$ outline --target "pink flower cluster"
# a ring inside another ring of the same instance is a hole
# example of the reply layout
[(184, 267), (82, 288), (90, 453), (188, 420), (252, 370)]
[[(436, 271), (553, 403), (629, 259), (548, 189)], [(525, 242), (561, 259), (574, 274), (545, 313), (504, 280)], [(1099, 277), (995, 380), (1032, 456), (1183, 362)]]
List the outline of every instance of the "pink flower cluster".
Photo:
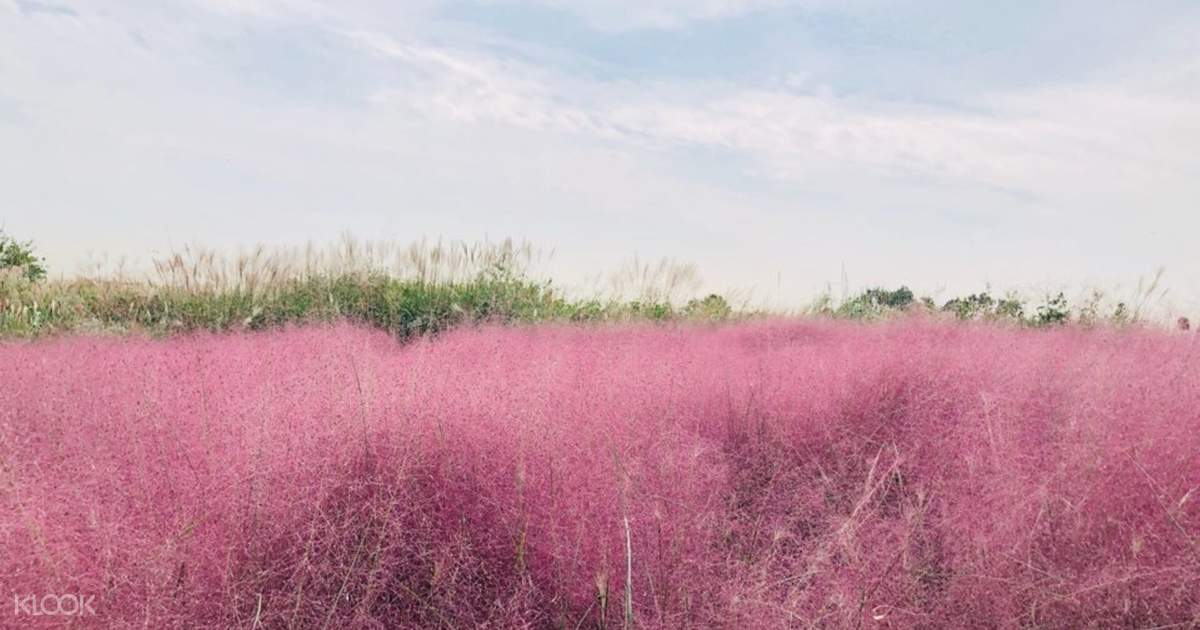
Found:
[(163, 340), (76, 337), (0, 344), (0, 585), (0, 627), (57, 627), (63, 618), (23, 614), (12, 598), (68, 593), (87, 598), (95, 613), (70, 619), (74, 627), (230, 628), (665, 628), (1152, 627), (1200, 620), (1200, 345), (1189, 337), (1144, 330), (1029, 330), (911, 320), (874, 325), (785, 321), (721, 327), (678, 326), (483, 328), (400, 345), (384, 334), (345, 325)]

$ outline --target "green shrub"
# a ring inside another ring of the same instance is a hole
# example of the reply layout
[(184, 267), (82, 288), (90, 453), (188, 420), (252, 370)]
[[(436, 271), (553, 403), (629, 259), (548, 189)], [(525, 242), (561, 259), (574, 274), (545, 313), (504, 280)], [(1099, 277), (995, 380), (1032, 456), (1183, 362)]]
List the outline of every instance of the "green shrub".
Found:
[(1061, 292), (1054, 296), (1048, 297), (1044, 303), (1038, 307), (1033, 322), (1036, 326), (1045, 326), (1060, 325), (1068, 323), (1070, 319), (1070, 311), (1065, 295)]
[(732, 309), (724, 297), (717, 294), (711, 294), (702, 299), (694, 299), (688, 302), (683, 309), (684, 315), (690, 318), (713, 320), (722, 320), (728, 318), (732, 313)]
[(848, 318), (869, 318), (878, 316), (889, 311), (906, 310), (916, 301), (913, 292), (904, 285), (895, 290), (887, 290), (880, 288), (872, 288), (842, 303), (835, 312), (836, 316)]
[(45, 277), (47, 272), (44, 263), (44, 259), (40, 258), (34, 253), (32, 243), (28, 241), (24, 242), (19, 241), (0, 230), (0, 272), (7, 270), (16, 270), (30, 281), (38, 281)]
[(998, 299), (992, 297), (986, 292), (948, 300), (943, 306), (942, 310), (953, 314), (959, 319), (963, 320), (986, 319), (1009, 319), (1020, 322), (1025, 320), (1023, 303), (1013, 295)]

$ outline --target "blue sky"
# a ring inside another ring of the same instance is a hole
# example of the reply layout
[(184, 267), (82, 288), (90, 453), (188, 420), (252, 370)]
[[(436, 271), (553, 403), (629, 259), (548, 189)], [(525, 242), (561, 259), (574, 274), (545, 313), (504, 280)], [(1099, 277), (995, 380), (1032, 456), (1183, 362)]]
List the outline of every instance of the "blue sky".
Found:
[(1173, 310), (1200, 310), (1200, 104), (1200, 6), (1193, 2), (890, 2), (883, 0), (419, 0), (404, 2), (277, 0), (132, 0), (98, 3), (57, 0), (0, 0), (0, 226), (40, 244), (53, 266), (68, 273), (97, 253), (137, 261), (187, 242), (220, 247), (330, 240), (344, 230), (365, 238), (528, 239), (554, 250), (553, 272), (568, 282), (618, 266), (634, 255), (695, 261), (711, 289), (744, 288), (783, 304), (799, 305), (844, 275), (853, 286), (906, 284), (937, 295), (985, 288), (1082, 292), (1095, 285), (1121, 293), (1164, 266)]

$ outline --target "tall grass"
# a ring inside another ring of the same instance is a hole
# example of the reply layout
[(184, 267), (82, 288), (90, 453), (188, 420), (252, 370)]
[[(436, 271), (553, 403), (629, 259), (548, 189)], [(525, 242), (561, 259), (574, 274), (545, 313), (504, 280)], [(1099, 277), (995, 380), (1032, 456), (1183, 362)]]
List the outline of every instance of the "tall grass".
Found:
[[(46, 280), (22, 266), (0, 268), (0, 336), (29, 337), (73, 332), (174, 334), (179, 332), (256, 330), (294, 324), (348, 320), (384, 329), (401, 338), (439, 332), (458, 325), (488, 323), (737, 320), (765, 315), (767, 307), (752, 305), (749, 292), (704, 295), (697, 267), (669, 259), (649, 261), (635, 258), (605, 277), (593, 277), (591, 292), (557, 285), (541, 269), (550, 257), (530, 244), (511, 241), (469, 243), (362, 241), (345, 236), (328, 246), (256, 247), (233, 254), (189, 246), (152, 261), (149, 273), (132, 273), (100, 267), (75, 277)], [(1001, 321), (1031, 328), (1076, 323), (1086, 326), (1165, 322), (1182, 313), (1160, 312), (1158, 318), (1147, 315), (1166, 294), (1159, 274), (1122, 300), (1095, 290), (1072, 307), (1063, 293), (1045, 295), (1042, 303), (1030, 303), (1017, 294), (991, 295), (986, 291), (936, 302), (903, 286), (893, 290), (874, 287), (835, 302), (828, 291), (798, 314), (813, 317), (879, 321), (916, 312), (967, 321)]]
[(359, 241), (347, 237), (327, 247), (275, 248), (258, 247), (230, 255), (191, 246), (154, 261), (151, 274), (102, 273), (57, 281), (32, 281), (20, 269), (0, 270), (0, 335), (30, 336), (70, 332), (141, 332), (161, 334), (201, 330), (220, 331), (274, 327), (289, 323), (324, 322), (346, 319), (379, 327), (403, 338), (442, 330), (466, 323), (496, 323), (546, 321), (606, 321), (628, 319), (668, 320), (689, 314), (680, 302), (684, 281), (695, 283), (695, 269), (667, 261), (629, 267), (632, 271), (613, 279), (622, 290), (602, 297), (571, 297), (535, 270), (543, 255), (529, 243), (432, 243), (423, 241), (404, 246), (389, 242)]
[[(570, 326), (462, 329), (400, 346), (387, 333), (343, 325), (232, 335), (199, 334), (168, 339), (75, 337), (0, 343), (0, 575), (12, 593), (94, 593), (97, 616), (75, 619), (80, 627), (294, 628), (541, 628), (1186, 627), (1200, 620), (1200, 373), (1194, 338), (1142, 329), (1021, 328), (908, 320), (867, 326), (837, 321), (755, 323), (724, 327)], [(0, 609), (3, 625), (59, 625), (63, 619), (15, 617)]]

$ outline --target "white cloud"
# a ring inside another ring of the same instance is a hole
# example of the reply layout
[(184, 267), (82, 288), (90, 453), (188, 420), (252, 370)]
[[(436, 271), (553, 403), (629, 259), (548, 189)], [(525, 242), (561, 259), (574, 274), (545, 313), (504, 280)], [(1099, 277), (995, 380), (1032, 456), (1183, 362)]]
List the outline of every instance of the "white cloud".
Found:
[(787, 0), (646, 0), (630, 2), (595, 0), (542, 0), (543, 4), (576, 12), (603, 28), (623, 29), (630, 28), (678, 28), (691, 21), (724, 18), (788, 4)]
[(693, 22), (716, 20), (784, 7), (823, 7), (838, 6), (844, 8), (871, 0), (766, 0), (490, 0), (496, 3), (528, 3), (571, 12), (582, 17), (598, 28), (604, 30), (679, 29)]
[(591, 87), (539, 69), (524, 62), (500, 59), (467, 51), (435, 46), (417, 41), (406, 41), (367, 31), (347, 32), (347, 37), (403, 66), (412, 73), (412, 81), (379, 89), (372, 100), (376, 105), (409, 109), (427, 116), (463, 123), (502, 123), (532, 130), (586, 134), (612, 139), (620, 135), (600, 115), (577, 104), (578, 95), (569, 94), (572, 85), (582, 91)]
[[(345, 4), (317, 17), (295, 1), (206, 0), (223, 4), (168, 17), (155, 13), (83, 14), (71, 19), (0, 13), (0, 169), (12, 178), (0, 192), (0, 208), (29, 208), (27, 215), (5, 216), (13, 232), (28, 229), (65, 258), (86, 244), (138, 253), (171, 238), (213, 243), (315, 238), (347, 228), (398, 237), (526, 236), (576, 253), (579, 268), (595, 269), (633, 251), (696, 260), (720, 286), (769, 282), (778, 270), (795, 274), (786, 295), (796, 304), (851, 257), (855, 280), (975, 286), (989, 279), (1008, 284), (1054, 278), (1134, 276), (1158, 265), (1186, 266), (1200, 227), (1193, 201), (1200, 196), (1194, 149), (1200, 145), (1200, 119), (1193, 114), (1200, 78), (1193, 63), (1138, 66), (1071, 84), (1012, 89), (978, 97), (965, 110), (872, 100), (786, 86), (774, 89), (678, 80), (602, 80), (566, 73), (467, 39), (430, 35), (409, 15), (393, 29)], [(347, 46), (323, 52), (364, 73), (365, 102), (314, 103), (284, 94), (269, 103), (254, 99), (260, 76), (237, 71), (261, 60), (214, 57), (208, 47), (243, 33), (242, 20), (297, 20)], [(756, 9), (755, 3), (664, 3), (680, 19), (700, 19)], [(77, 227), (43, 238), (58, 225)]]
[(608, 112), (615, 124), (666, 141), (719, 146), (752, 156), (779, 178), (806, 178), (809, 171), (822, 172), (831, 164), (843, 169), (864, 168), (888, 177), (922, 176), (959, 184), (999, 188), (1030, 195), (1051, 196), (1062, 190), (1133, 191), (1152, 182), (1169, 182), (1180, 188), (1190, 187), (1195, 168), (1187, 147), (1200, 146), (1200, 127), (1190, 100), (1163, 96), (1136, 96), (1119, 87), (1085, 85), (999, 95), (980, 103), (986, 114), (881, 103), (863, 104), (841, 99), (768, 92), (736, 91), (711, 101), (686, 105), (629, 101)]
[(583, 81), (518, 62), (360, 31), (351, 35), (357, 42), (415, 70), (420, 82), (379, 90), (376, 100), (381, 105), (408, 108), (427, 116), (465, 123), (499, 123), (540, 131), (588, 135), (641, 148), (710, 147), (737, 154), (771, 177), (812, 185), (840, 171), (891, 183), (911, 179), (1057, 201), (1070, 196), (1136, 195), (1148, 185), (1182, 191), (1192, 189), (1196, 170), (1189, 151), (1200, 144), (1200, 126), (1187, 93), (1150, 93), (1141, 86), (1163, 82), (1146, 76), (1137, 82), (1084, 84), (1014, 91), (982, 98), (972, 111), (868, 101), (785, 91), (753, 90), (731, 85), (697, 86), (670, 82), (643, 83)]

